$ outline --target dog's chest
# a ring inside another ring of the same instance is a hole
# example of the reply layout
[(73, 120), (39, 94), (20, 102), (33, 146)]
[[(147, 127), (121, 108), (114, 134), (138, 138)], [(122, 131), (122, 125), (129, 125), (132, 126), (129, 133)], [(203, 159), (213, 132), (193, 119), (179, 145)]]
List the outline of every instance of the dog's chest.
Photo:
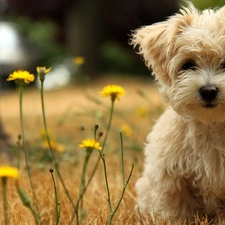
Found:
[(211, 189), (217, 192), (219, 188), (223, 193), (225, 190), (225, 184), (224, 180), (225, 174), (225, 127), (223, 126), (208, 127), (204, 126), (198, 126), (194, 128), (190, 126), (187, 130), (187, 134), (185, 142), (189, 147), (187, 155), (186, 153), (187, 161), (188, 165), (185, 165), (190, 169), (191, 167), (191, 176), (193, 179), (193, 185), (205, 190)]

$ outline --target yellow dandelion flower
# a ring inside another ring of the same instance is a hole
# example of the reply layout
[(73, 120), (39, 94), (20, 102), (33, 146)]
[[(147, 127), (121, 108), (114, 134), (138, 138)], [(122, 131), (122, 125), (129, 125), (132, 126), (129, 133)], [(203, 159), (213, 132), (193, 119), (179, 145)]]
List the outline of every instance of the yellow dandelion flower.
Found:
[(94, 139), (86, 139), (82, 141), (79, 145), (80, 148), (92, 149), (94, 148), (98, 150), (102, 150), (102, 147), (101, 147), (99, 142)]
[(35, 77), (34, 75), (29, 73), (28, 71), (24, 70), (19, 70), (15, 71), (11, 74), (9, 76), (7, 80), (8, 81), (16, 80), (23, 81), (26, 83), (29, 83), (34, 81)]
[(111, 97), (111, 100), (114, 101), (116, 99), (120, 100), (120, 97), (124, 95), (125, 95), (126, 92), (125, 91), (123, 87), (116, 85), (109, 85), (105, 86), (101, 92), (98, 93), (103, 97)]
[(38, 74), (40, 80), (43, 81), (44, 81), (45, 77), (45, 75), (51, 71), (51, 68), (48, 68), (48, 69), (45, 67), (37, 67), (36, 70)]
[[(46, 130), (43, 128), (39, 130), (39, 137), (44, 140), (46, 139)], [(52, 131), (50, 130), (48, 130), (48, 135), (50, 138), (50, 140), (53, 136)]]
[(128, 137), (131, 136), (132, 132), (132, 131), (131, 127), (127, 124), (125, 124), (121, 126), (121, 130), (124, 135)]
[[(59, 152), (59, 153), (64, 151), (64, 147), (60, 144), (55, 141), (56, 140), (50, 139), (50, 143), (51, 147), (54, 151)], [(49, 148), (49, 145), (47, 140), (42, 144), (44, 144), (44, 148)]]
[(74, 59), (74, 63), (78, 66), (83, 65), (85, 62), (85, 58), (80, 56), (81, 57), (75, 57)]
[(0, 166), (0, 178), (10, 178), (19, 179), (20, 175), (18, 169), (16, 167), (4, 166)]
[(142, 107), (138, 108), (136, 112), (137, 116), (141, 118), (145, 118), (148, 114), (149, 112), (147, 108), (145, 107)]
[(46, 74), (50, 72), (51, 70), (51, 68), (48, 68), (48, 69), (45, 67), (37, 67), (36, 70), (38, 73), (42, 72)]

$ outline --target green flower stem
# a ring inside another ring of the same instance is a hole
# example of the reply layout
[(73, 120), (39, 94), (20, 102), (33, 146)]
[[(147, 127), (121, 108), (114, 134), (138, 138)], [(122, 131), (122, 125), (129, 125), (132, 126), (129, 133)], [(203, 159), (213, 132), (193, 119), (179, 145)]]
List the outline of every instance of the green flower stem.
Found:
[(104, 149), (107, 141), (109, 132), (111, 128), (112, 120), (114, 111), (114, 107), (115, 99), (113, 100), (112, 98), (110, 110), (110, 115), (108, 124), (105, 136), (103, 141), (102, 148), (102, 153)]
[[(83, 165), (81, 180), (80, 190), (79, 192), (79, 196), (77, 201), (75, 210), (76, 214), (77, 221), (77, 225), (82, 224), (83, 216), (84, 218), (83, 208), (83, 204), (82, 202), (83, 198), (86, 188), (86, 178), (88, 163), (91, 155), (93, 151), (93, 149), (87, 148), (86, 150), (86, 154)], [(81, 202), (81, 206), (80, 204)], [(81, 218), (80, 216), (81, 214)]]
[(28, 208), (29, 208), (29, 209), (31, 212), (35, 220), (36, 225), (40, 224), (39, 219), (40, 221), (40, 217), (33, 208), (31, 202), (30, 198), (29, 197), (24, 191), (21, 187), (19, 187), (18, 183), (16, 184), (17, 190), (17, 191), (24, 206)]
[(74, 209), (74, 213), (76, 209), (76, 207), (70, 194), (67, 188), (60, 172), (59, 165), (56, 161), (55, 166), (55, 168), (58, 176), (65, 192), (67, 196), (67, 197), (69, 200)]
[(121, 170), (122, 176), (122, 183), (124, 187), (125, 185), (125, 180), (124, 176), (125, 178), (124, 171), (124, 150), (123, 139), (122, 132), (120, 132), (120, 137), (121, 151), (121, 168), (122, 172)]
[(127, 180), (123, 187), (121, 195), (119, 200), (115, 208), (110, 214), (109, 220), (107, 224), (108, 225), (110, 225), (112, 222), (113, 218), (115, 214), (118, 209), (121, 202), (125, 193), (126, 189), (132, 175), (134, 167), (134, 165), (133, 163)]
[(108, 182), (106, 168), (106, 166), (104, 158), (103, 157), (103, 162), (105, 178), (107, 191), (108, 196), (108, 200), (110, 209), (110, 216), (107, 225), (110, 225), (112, 222), (114, 216), (117, 211), (125, 193), (125, 191), (129, 182), (133, 172), (134, 164), (132, 164), (131, 170), (128, 177), (127, 181), (125, 183), (124, 172), (124, 156), (123, 139), (121, 131), (120, 133), (121, 151), (121, 157), (122, 181), (123, 187), (121, 195), (117, 204), (113, 211), (110, 197), (110, 194)]
[[(103, 141), (101, 153), (102, 151), (102, 154), (105, 147), (108, 137), (109, 132), (111, 128), (112, 121), (114, 112), (114, 106), (115, 100), (112, 100), (111, 102), (110, 113), (109, 120), (105, 136)], [(84, 189), (87, 189), (92, 180), (97, 169), (100, 161), (101, 159), (101, 157), (100, 154), (96, 162), (92, 172), (88, 181), (86, 185), (86, 188)]]
[(51, 153), (54, 164), (54, 167), (62, 185), (67, 196), (70, 202), (74, 209), (74, 213), (76, 209), (76, 208), (72, 198), (63, 180), (63, 178), (60, 172), (59, 165), (54, 154), (51, 144), (48, 130), (46, 117), (45, 112), (44, 95), (44, 79), (42, 79), (41, 81), (40, 79), (41, 85), (41, 98), (42, 114), (44, 126), (45, 131), (46, 135), (47, 142)]
[(34, 198), (34, 202), (37, 210), (38, 211), (38, 215), (40, 215), (38, 206), (36, 194), (34, 188), (33, 182), (32, 180), (30, 167), (29, 162), (28, 152), (26, 147), (25, 134), (23, 121), (23, 111), (22, 107), (23, 103), (23, 84), (20, 83), (19, 88), (19, 98), (20, 106), (19, 104), (20, 110), (20, 123), (22, 135), (22, 141), (23, 149), (25, 157), (25, 161), (28, 175), (32, 192)]
[[(103, 154), (103, 151), (105, 147), (108, 137), (109, 132), (111, 128), (112, 121), (114, 112), (115, 99), (111, 99), (111, 102), (110, 113), (108, 125), (107, 127), (105, 136), (103, 141), (101, 153)], [(99, 156), (92, 171), (90, 176), (83, 190), (83, 194), (79, 196), (79, 198), (77, 202), (79, 202), (85, 193), (91, 182), (97, 170), (99, 163), (101, 159), (101, 155), (99, 155)], [(74, 219), (74, 215), (73, 215), (69, 224), (71, 225)], [(75, 209), (75, 214), (76, 212), (76, 210), (77, 206)]]
[(21, 151), (21, 135), (18, 135), (17, 148), (17, 167), (19, 171), (20, 169), (20, 165)]
[(99, 151), (100, 155), (101, 158), (103, 163), (103, 167), (105, 179), (106, 188), (107, 192), (107, 199), (109, 206), (110, 212), (110, 216), (112, 213), (112, 206), (110, 193), (108, 180), (107, 171), (105, 159), (104, 154), (103, 156), (102, 152)]
[(45, 132), (47, 141), (52, 157), (54, 162), (56, 161), (56, 160), (51, 144), (48, 130), (46, 118), (45, 113), (44, 95), (44, 81), (41, 81), (41, 98), (42, 114), (43, 120)]
[(56, 185), (56, 184), (53, 173), (54, 172), (53, 169), (50, 169), (50, 171), (53, 182), (55, 197), (55, 203), (56, 217), (56, 225), (60, 224), (59, 223), (60, 215), (59, 207), (58, 196)]
[(7, 179), (6, 177), (2, 177), (2, 187), (3, 199), (3, 203), (4, 215), (5, 225), (9, 225), (8, 213), (8, 209), (7, 194)]

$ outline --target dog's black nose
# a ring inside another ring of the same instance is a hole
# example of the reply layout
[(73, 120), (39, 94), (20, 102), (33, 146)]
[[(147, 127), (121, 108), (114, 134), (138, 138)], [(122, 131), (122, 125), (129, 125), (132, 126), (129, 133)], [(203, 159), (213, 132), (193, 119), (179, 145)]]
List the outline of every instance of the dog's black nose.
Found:
[(208, 102), (210, 102), (214, 100), (215, 100), (215, 99), (217, 96), (218, 92), (218, 88), (213, 85), (206, 85), (208, 86), (204, 86), (200, 88), (200, 91), (199, 91), (202, 98), (204, 100)]

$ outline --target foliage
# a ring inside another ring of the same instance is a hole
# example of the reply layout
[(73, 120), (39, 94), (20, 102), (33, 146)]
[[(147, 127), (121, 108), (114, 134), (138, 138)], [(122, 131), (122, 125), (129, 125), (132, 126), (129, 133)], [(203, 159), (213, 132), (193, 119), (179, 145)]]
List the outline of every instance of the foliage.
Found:
[[(190, 1), (194, 4), (194, 6), (201, 10), (203, 10), (207, 8), (211, 8), (220, 7), (224, 5), (224, 0), (194, 0)], [(185, 1), (183, 1), (184, 3), (182, 4), (185, 4)]]
[(132, 55), (130, 50), (122, 45), (122, 44), (116, 42), (112, 42), (108, 41), (110, 42), (106, 42), (101, 46), (100, 51), (100, 56), (102, 64), (102, 67), (104, 71), (112, 72), (129, 73), (134, 73), (137, 68), (137, 63), (136, 58), (133, 54)]
[(46, 19), (41, 20), (37, 21), (32, 21), (31, 19), (24, 17), (20, 17), (16, 22), (19, 27), (19, 28), (25, 35), (28, 39), (30, 43), (31, 47), (33, 45), (30, 50), (33, 51), (35, 50), (35, 55), (31, 56), (33, 57), (41, 63), (44, 62), (49, 62), (46, 64), (50, 64), (53, 60), (54, 62), (59, 56), (63, 57), (62, 56), (67, 54), (62, 46), (58, 43), (57, 38), (59, 31), (57, 26), (53, 21)]

